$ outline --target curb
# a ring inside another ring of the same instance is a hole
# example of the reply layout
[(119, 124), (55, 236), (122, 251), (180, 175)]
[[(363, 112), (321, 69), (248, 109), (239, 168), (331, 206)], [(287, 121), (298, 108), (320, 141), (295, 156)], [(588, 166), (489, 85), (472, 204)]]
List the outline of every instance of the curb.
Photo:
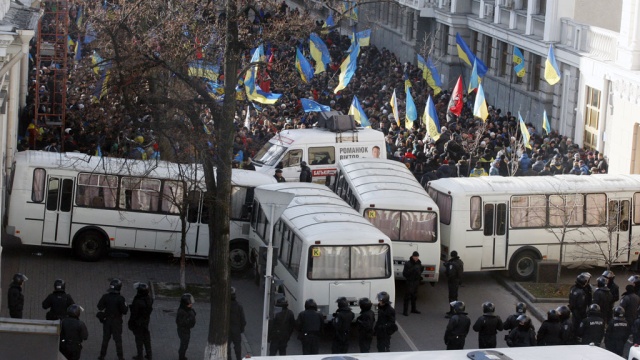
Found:
[(546, 314), (536, 307), (536, 304), (529, 299), (525, 294), (526, 293), (522, 291), (517, 287), (515, 282), (508, 280), (501, 276), (497, 274), (492, 274), (495, 280), (508, 290), (514, 294), (518, 299), (526, 304), (530, 313), (538, 319), (538, 321), (543, 322), (546, 318)]
[(519, 283), (515, 282), (513, 284), (518, 290), (519, 291), (523, 293), (523, 295), (527, 297), (531, 302), (536, 303), (557, 303), (565, 301), (565, 299), (561, 298), (539, 298), (534, 296), (521, 285)]

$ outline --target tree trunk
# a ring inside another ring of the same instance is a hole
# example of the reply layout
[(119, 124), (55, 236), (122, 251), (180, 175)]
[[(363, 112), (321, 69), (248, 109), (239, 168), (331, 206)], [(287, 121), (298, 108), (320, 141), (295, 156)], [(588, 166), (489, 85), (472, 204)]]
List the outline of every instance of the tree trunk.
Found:
[[(237, 17), (237, 6), (235, 0), (227, 0), (225, 9), (226, 15), (226, 31), (224, 57), (225, 93), (221, 117), (215, 120), (214, 127), (215, 142), (213, 157), (205, 157), (204, 164), (205, 178), (207, 189), (207, 200), (211, 215), (209, 220), (210, 238), (209, 258), (211, 307), (209, 323), (208, 341), (204, 356), (205, 360), (226, 360), (229, 325), (230, 285), (230, 273), (228, 256), (229, 250), (229, 235), (231, 179), (231, 160), (233, 155), (234, 119), (236, 105), (235, 90), (237, 83), (237, 73), (240, 62), (241, 47), (238, 41)], [(216, 169), (216, 179), (213, 178), (214, 164)]]
[(186, 229), (186, 218), (185, 211), (181, 211), (181, 239), (180, 244), (181, 248), (180, 253), (180, 285), (181, 289), (186, 290)]
[(563, 260), (562, 262), (564, 249), (564, 244), (566, 233), (566, 228), (567, 227), (563, 228), (563, 232), (561, 238), (560, 243), (559, 258), (557, 268), (557, 274), (556, 282), (557, 284), (560, 280), (561, 276), (561, 271)]

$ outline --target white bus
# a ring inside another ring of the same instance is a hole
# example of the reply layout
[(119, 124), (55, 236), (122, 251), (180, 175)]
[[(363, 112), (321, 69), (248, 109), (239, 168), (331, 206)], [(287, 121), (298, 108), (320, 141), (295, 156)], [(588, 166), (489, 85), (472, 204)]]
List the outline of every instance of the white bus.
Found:
[[(296, 314), (304, 309), (304, 302), (308, 299), (313, 298), (328, 322), (337, 308), (336, 300), (343, 296), (347, 298), (353, 310), (359, 312), (358, 299), (367, 296), (375, 303), (375, 298), (380, 291), (388, 292), (393, 302), (395, 295), (395, 286), (392, 269), (392, 252), (390, 239), (367, 221), (328, 188), (322, 185), (296, 182), (260, 186), (259, 189), (292, 193), (295, 197), (274, 226), (273, 246), (277, 248), (274, 255), (278, 260), (274, 270), (275, 278), (282, 280), (285, 296), (289, 302), (289, 308)], [(265, 209), (256, 198), (253, 206), (251, 250), (258, 253), (260, 247), (268, 244), (268, 223), (265, 216)]]
[(414, 251), (418, 251), (424, 268), (422, 275), (425, 281), (438, 282), (441, 254), (439, 232), (438, 207), (403, 163), (391, 160), (370, 158), (343, 160), (339, 162), (336, 177), (332, 187), (335, 193), (343, 199), (375, 226), (392, 239), (394, 259), (394, 271), (396, 279), (404, 279), (402, 274), (405, 262), (408, 261)]
[[(108, 249), (122, 249), (164, 252), (179, 256), (181, 235), (180, 204), (188, 201), (186, 253), (189, 257), (207, 258), (209, 249), (208, 209), (204, 202), (205, 189), (202, 167), (186, 164), (180, 165), (164, 161), (141, 161), (103, 157), (93, 157), (77, 153), (56, 153), (36, 151), (25, 151), (16, 154), (9, 184), (10, 201), (6, 231), (18, 244), (64, 247), (71, 247), (80, 258), (89, 261), (99, 260)], [(273, 176), (250, 171), (233, 169), (232, 186), (230, 237), (230, 257), (232, 270), (240, 270), (249, 266), (248, 247), (250, 208), (253, 201), (253, 188), (259, 185), (275, 183)], [(186, 180), (186, 194), (180, 178)]]
[(257, 171), (273, 175), (276, 168), (280, 167), (283, 171), (283, 176), (288, 182), (299, 181), (301, 169), (300, 165), (301, 161), (305, 161), (311, 169), (313, 182), (323, 184), (335, 174), (338, 161), (343, 159), (360, 158), (386, 158), (386, 147), (383, 133), (379, 131), (370, 129), (359, 129), (355, 131), (333, 132), (326, 129), (314, 128), (310, 129), (304, 129), (284, 130), (272, 137), (252, 159)]
[(498, 270), (508, 269), (512, 277), (519, 280), (530, 279), (535, 276), (537, 260), (560, 260), (560, 245), (563, 238), (562, 259), (564, 264), (605, 265), (605, 260), (609, 260), (611, 265), (627, 265), (637, 260), (640, 253), (640, 243), (636, 240), (640, 229), (640, 175), (603, 175), (585, 176), (564, 175), (531, 177), (501, 177), (451, 178), (432, 181), (428, 184), (428, 193), (437, 202), (440, 212), (441, 241), (446, 252), (456, 250), (465, 264), (465, 271)]
[[(295, 355), (279, 356), (278, 359), (285, 360), (315, 360), (334, 359), (357, 360), (473, 360), (529, 360), (552, 359), (575, 360), (623, 360), (625, 359), (601, 347), (585, 345), (563, 345), (561, 346), (521, 347), (478, 350), (467, 349), (463, 350), (408, 351), (404, 352), (371, 353), (359, 354), (351, 354), (347, 356), (333, 355)], [(638, 360), (631, 353), (628, 360)], [(270, 359), (266, 357), (248, 357), (255, 359)]]

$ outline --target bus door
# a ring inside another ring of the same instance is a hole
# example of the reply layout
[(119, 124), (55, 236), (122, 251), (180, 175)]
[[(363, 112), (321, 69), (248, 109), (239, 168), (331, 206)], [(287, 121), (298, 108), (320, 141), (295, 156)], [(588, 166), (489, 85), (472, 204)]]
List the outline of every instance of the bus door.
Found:
[[(612, 244), (610, 257), (613, 263), (628, 263), (631, 242), (630, 225), (630, 199), (611, 199), (610, 197), (608, 205), (608, 228), (611, 233), (611, 238)], [(605, 245), (605, 252), (606, 250), (606, 243)]]
[(506, 267), (507, 243), (507, 204), (503, 202), (490, 203), (485, 201), (483, 209), (484, 220), (483, 233), (483, 251), (481, 268)]
[(283, 157), (281, 162), (282, 164), (283, 176), (287, 182), (298, 182), (300, 177), (301, 169), (300, 164), (303, 159), (303, 149), (289, 149), (287, 153)]
[(204, 202), (204, 193), (199, 190), (191, 190), (188, 195), (188, 200), (189, 204), (187, 214), (187, 222), (186, 245), (185, 254), (192, 256), (208, 256), (209, 248), (209, 229), (208, 225), (209, 215), (208, 207)]
[(65, 245), (70, 243), (71, 214), (73, 197), (74, 179), (68, 177), (50, 176), (47, 181), (46, 198), (44, 221), (42, 240), (45, 243)]

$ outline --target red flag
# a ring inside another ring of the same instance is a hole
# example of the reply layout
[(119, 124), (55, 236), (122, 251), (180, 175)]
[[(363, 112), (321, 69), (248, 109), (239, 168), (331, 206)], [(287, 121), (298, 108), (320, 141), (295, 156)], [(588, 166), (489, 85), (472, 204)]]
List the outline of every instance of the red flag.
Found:
[(463, 96), (464, 98), (463, 89), (462, 78), (460, 75), (452, 93), (448, 106), (448, 111), (457, 116), (460, 116), (463, 106)]
[(272, 66), (274, 59), (274, 55), (273, 51), (272, 51), (268, 61), (267, 68), (267, 70), (271, 71), (272, 70)]

